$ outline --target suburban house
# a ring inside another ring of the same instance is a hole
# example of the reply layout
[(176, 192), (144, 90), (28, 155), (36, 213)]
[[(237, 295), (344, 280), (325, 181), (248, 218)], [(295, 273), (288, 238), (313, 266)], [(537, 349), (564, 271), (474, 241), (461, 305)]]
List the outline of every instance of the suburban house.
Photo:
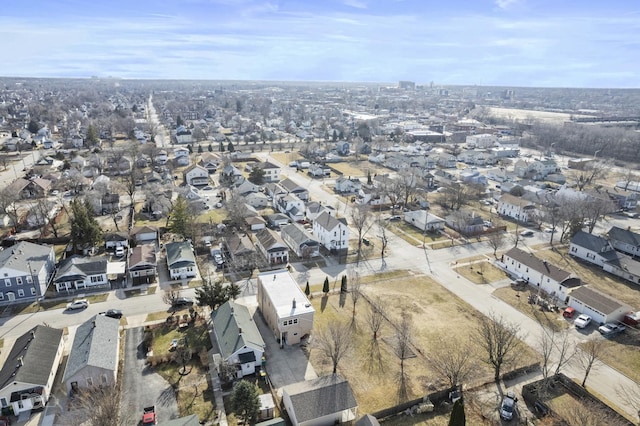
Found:
[(208, 170), (204, 167), (196, 164), (193, 164), (185, 169), (182, 173), (183, 175), (183, 180), (186, 185), (201, 186), (206, 186), (209, 182), (209, 174)]
[(154, 226), (137, 226), (132, 228), (130, 232), (130, 237), (138, 244), (146, 244), (150, 243), (157, 244), (159, 236), (158, 232), (158, 228)]
[(280, 180), (280, 176), (281, 168), (273, 163), (267, 161), (257, 166), (257, 167), (261, 167), (264, 173), (264, 182), (277, 182)]
[(307, 201), (309, 198), (309, 193), (307, 189), (299, 185), (292, 180), (287, 178), (279, 183), (279, 185), (286, 193), (296, 195), (300, 200)]
[(313, 222), (322, 212), (326, 210), (330, 212), (330, 213), (335, 210), (333, 207), (327, 206), (315, 201), (307, 202), (305, 208), (305, 213), (306, 219)]
[(276, 229), (280, 228), (280, 227), (288, 224), (291, 223), (291, 219), (287, 216), (281, 213), (276, 213), (265, 216), (270, 227), (276, 228)]
[(613, 256), (602, 266), (605, 271), (629, 281), (635, 284), (640, 284), (640, 262), (633, 257), (623, 253), (615, 251), (613, 251)]
[(62, 261), (58, 267), (53, 281), (57, 292), (90, 289), (109, 286), (109, 282), (107, 276), (107, 266), (108, 260), (104, 257), (83, 257), (74, 255)]
[(157, 269), (156, 244), (141, 244), (134, 247), (130, 250), (130, 255), (128, 259), (128, 271), (134, 285), (139, 284), (148, 283), (154, 281), (157, 273)]
[(621, 210), (631, 210), (635, 209), (638, 205), (638, 196), (637, 192), (628, 190), (620, 189), (615, 187), (611, 190), (605, 190), (610, 199), (614, 204), (614, 210), (618, 211)]
[(313, 234), (317, 239), (320, 244), (330, 251), (341, 250), (348, 250), (349, 232), (349, 228), (347, 224), (347, 221), (344, 217), (339, 219), (332, 215), (328, 212), (324, 211), (313, 221)]
[(116, 384), (120, 357), (119, 355), (120, 345), (119, 320), (102, 315), (97, 315), (79, 326), (76, 330), (72, 346), (68, 358), (62, 381), (65, 385), (68, 394), (75, 394), (85, 389), (89, 390), (98, 386), (112, 386)]
[(220, 162), (220, 158), (218, 155), (211, 153), (203, 153), (200, 160), (199, 164), (207, 170), (209, 174), (215, 173), (218, 167)]
[(335, 182), (334, 189), (336, 193), (345, 194), (350, 194), (358, 192), (362, 188), (362, 184), (360, 180), (356, 178), (350, 178), (352, 177), (347, 178), (343, 176), (339, 176)]
[(182, 144), (190, 144), (192, 141), (192, 132), (184, 126), (182, 125), (181, 125), (176, 128), (176, 139), (177, 143)]
[(182, 147), (174, 149), (174, 157), (175, 165), (179, 167), (182, 166), (186, 166), (190, 164), (190, 160), (189, 151), (187, 148), (183, 148)]
[(0, 304), (31, 301), (43, 296), (53, 275), (55, 268), (55, 255), (53, 247), (40, 245), (24, 241), (20, 241), (13, 246), (0, 251), (0, 288)]
[(197, 276), (197, 268), (194, 251), (192, 245), (189, 241), (183, 241), (181, 242), (174, 242), (165, 244), (167, 266), (172, 280), (180, 280), (189, 278), (193, 278)]
[(259, 216), (252, 216), (250, 217), (246, 217), (244, 220), (247, 225), (251, 231), (258, 231), (258, 230), (266, 228), (266, 220), (263, 218)]
[(63, 330), (57, 329), (42, 325), (37, 325), (26, 333), (17, 338), (0, 372), (0, 405), (3, 410), (10, 407), (14, 415), (19, 416), (21, 412), (26, 412), (44, 407), (49, 399), (57, 370), (62, 360), (64, 347)]
[(232, 183), (237, 181), (238, 179), (243, 178), (242, 172), (233, 165), (229, 164), (229, 165), (224, 166), (220, 173), (222, 180), (228, 182)]
[(260, 273), (257, 278), (258, 289), (257, 296), (258, 306), (267, 324), (282, 346), (300, 343), (301, 339), (310, 335), (313, 329), (315, 310), (289, 271), (285, 269)]
[(124, 232), (109, 232), (104, 234), (105, 246), (106, 250), (112, 250), (118, 247), (123, 247), (128, 248), (128, 235)]
[(256, 325), (247, 307), (230, 300), (217, 308), (212, 314), (213, 330), (220, 350), (220, 354), (225, 363), (236, 367), (236, 377), (241, 378), (246, 375), (256, 374), (256, 369), (262, 366), (262, 359), (265, 349), (265, 344)]
[(296, 223), (295, 224), (291, 224), (281, 227), (281, 235), (283, 240), (296, 255), (301, 259), (306, 259), (315, 257), (320, 255), (319, 250), (320, 244), (308, 233), (304, 227)]
[(113, 212), (118, 212), (120, 209), (120, 195), (112, 193), (105, 193), (100, 199), (100, 211), (102, 215), (109, 214)]
[(603, 293), (587, 286), (583, 286), (572, 291), (569, 297), (568, 306), (583, 314), (589, 315), (595, 323), (602, 324), (609, 322), (621, 321), (627, 312), (631, 311), (631, 307), (606, 295)]
[(518, 248), (514, 247), (503, 255), (501, 261), (505, 269), (512, 275), (525, 280), (530, 286), (538, 288), (562, 303), (566, 303), (569, 292), (577, 287), (581, 286), (581, 280), (569, 272), (559, 268), (552, 264)]
[(246, 178), (242, 177), (242, 178), (233, 183), (236, 192), (240, 195), (244, 197), (251, 193), (259, 193), (259, 186), (253, 183)]
[(340, 424), (350, 423), (356, 420), (358, 406), (349, 382), (339, 375), (330, 375), (289, 385), (282, 387), (282, 400), (293, 426), (329, 426)]
[(484, 221), (482, 217), (478, 215), (476, 215), (474, 211), (459, 210), (449, 215), (445, 218), (445, 222), (448, 227), (464, 235), (476, 235), (483, 232), (484, 228)]
[(258, 250), (267, 261), (269, 265), (286, 264), (289, 260), (288, 251), (289, 251), (288, 247), (280, 236), (274, 231), (266, 228), (260, 230), (255, 233), (256, 241), (256, 246)]
[(244, 195), (244, 199), (246, 203), (257, 209), (263, 209), (269, 205), (269, 199), (264, 193), (260, 192), (251, 192)]
[(590, 263), (603, 267), (605, 263), (616, 258), (616, 252), (607, 239), (582, 231), (578, 231), (572, 238), (570, 243), (569, 254)]
[(233, 266), (238, 269), (243, 269), (254, 266), (256, 262), (256, 256), (257, 254), (252, 241), (247, 234), (239, 234), (233, 233), (223, 240), (229, 254)]
[(509, 217), (521, 223), (528, 223), (533, 220), (534, 213), (536, 210), (534, 203), (523, 198), (514, 196), (508, 193), (503, 193), (500, 198), (497, 207), (497, 213), (503, 216)]
[(404, 220), (418, 229), (422, 231), (435, 232), (444, 230), (445, 224), (445, 220), (439, 217), (427, 212), (426, 210), (415, 210), (404, 213)]
[(287, 194), (276, 199), (276, 208), (282, 213), (287, 215), (294, 221), (299, 221), (304, 220), (305, 214), (305, 207), (304, 203), (301, 199), (296, 196), (292, 194)]
[(632, 256), (636, 256), (640, 255), (640, 234), (634, 232), (629, 229), (625, 229), (614, 226), (607, 233), (609, 240), (614, 249), (623, 252)]
[(8, 187), (8, 191), (13, 194), (18, 194), (20, 199), (26, 199), (41, 198), (47, 195), (51, 187), (51, 181), (47, 180), (48, 179), (37, 178), (29, 180), (21, 178), (18, 178), (11, 183)]

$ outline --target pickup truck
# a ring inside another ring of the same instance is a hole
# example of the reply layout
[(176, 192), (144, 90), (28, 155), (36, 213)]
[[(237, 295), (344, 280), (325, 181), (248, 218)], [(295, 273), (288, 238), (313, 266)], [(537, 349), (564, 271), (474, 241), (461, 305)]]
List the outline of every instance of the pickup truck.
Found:
[(148, 426), (157, 425), (157, 418), (155, 410), (155, 406), (151, 406), (149, 407), (145, 407), (143, 410), (143, 414), (141, 424), (143, 426)]

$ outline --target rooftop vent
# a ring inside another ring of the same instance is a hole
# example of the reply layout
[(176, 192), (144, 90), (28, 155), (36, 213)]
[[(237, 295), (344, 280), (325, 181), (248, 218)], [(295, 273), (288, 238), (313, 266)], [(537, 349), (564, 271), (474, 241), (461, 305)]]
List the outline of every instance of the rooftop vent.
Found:
[(292, 302), (292, 308), (295, 309), (296, 307), (296, 302), (295, 297)]

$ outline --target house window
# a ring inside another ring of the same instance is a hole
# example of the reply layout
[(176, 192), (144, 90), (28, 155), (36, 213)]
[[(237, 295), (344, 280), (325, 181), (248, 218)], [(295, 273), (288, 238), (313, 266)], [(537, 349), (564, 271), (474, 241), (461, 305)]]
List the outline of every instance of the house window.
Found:
[(287, 326), (287, 321), (285, 321), (287, 320), (283, 321), (283, 326)]
[(4, 300), (4, 293), (0, 292), (0, 300)]
[(5, 285), (6, 287), (10, 287), (11, 285), (11, 280), (9, 279), (5, 279)]
[(33, 283), (33, 279), (32, 276), (27, 276), (26, 278), (26, 282), (29, 284)]
[(338, 236), (337, 235), (337, 232), (334, 231), (334, 237)]
[(20, 297), (24, 297), (24, 291), (23, 289), (19, 289), (18, 292), (18, 296)]
[(32, 296), (36, 295), (36, 291), (35, 288), (31, 288), (30, 291), (31, 289), (31, 295), (34, 295)]
[(104, 374), (101, 376), (102, 384), (105, 385), (108, 383), (108, 379), (106, 374)]
[(294, 319), (293, 322), (295, 324), (299, 323), (298, 322), (298, 319)]
[(7, 407), (8, 403), (7, 405), (7, 399), (3, 397), (4, 398), (0, 398), (0, 405), (3, 407)]

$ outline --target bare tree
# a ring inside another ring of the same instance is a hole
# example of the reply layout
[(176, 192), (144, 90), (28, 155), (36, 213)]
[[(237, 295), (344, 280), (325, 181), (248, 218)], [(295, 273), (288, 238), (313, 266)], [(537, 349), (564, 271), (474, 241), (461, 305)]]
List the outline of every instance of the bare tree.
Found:
[(73, 403), (75, 410), (69, 413), (71, 418), (68, 421), (73, 425), (83, 425), (88, 424), (92, 426), (110, 426), (114, 425), (123, 426), (133, 424), (137, 419), (133, 418), (134, 410), (130, 407), (120, 407), (120, 387), (116, 385), (114, 386), (107, 386), (95, 387), (81, 391)]
[(401, 377), (405, 376), (404, 364), (405, 360), (412, 354), (410, 346), (411, 342), (411, 338), (413, 335), (413, 326), (412, 319), (409, 313), (405, 312), (402, 312), (400, 320), (395, 326), (396, 330), (396, 341), (394, 347), (394, 351), (396, 355), (400, 360), (400, 373)]
[(636, 414), (638, 418), (638, 425), (640, 425), (640, 384), (633, 382), (629, 385), (619, 384), (616, 389), (616, 394), (619, 400), (623, 402), (626, 405), (636, 410)]
[(337, 370), (339, 363), (351, 349), (353, 345), (353, 335), (351, 326), (346, 323), (342, 323), (335, 321), (329, 323), (326, 327), (319, 330), (316, 337), (315, 342), (316, 348), (320, 350), (321, 354), (330, 360), (332, 364), (332, 373), (337, 375)]
[(379, 298), (375, 298), (370, 301), (370, 305), (366, 317), (366, 321), (372, 334), (372, 341), (377, 342), (378, 335), (383, 325), (386, 315), (386, 308), (383, 302)]
[(362, 240), (372, 225), (371, 207), (367, 204), (359, 204), (352, 207), (350, 211), (350, 216), (352, 227), (356, 229), (358, 237), (357, 255), (356, 264), (359, 263), (362, 253)]
[(180, 296), (181, 293), (179, 289), (170, 288), (165, 290), (162, 299), (163, 302), (171, 306), (173, 306), (175, 302)]
[(482, 318), (476, 331), (479, 346), (486, 352), (485, 362), (493, 367), (494, 371), (494, 379), (496, 382), (500, 380), (501, 370), (504, 365), (508, 365), (516, 359), (517, 354), (517, 350), (521, 344), (520, 335), (520, 329), (519, 325), (511, 323), (492, 313), (487, 316)]
[(427, 362), (439, 375), (447, 381), (450, 387), (453, 387), (462, 384), (472, 373), (476, 367), (473, 362), (474, 351), (468, 344), (459, 342), (449, 338), (439, 337), (431, 347), (427, 356)]
[(573, 399), (566, 400), (562, 408), (563, 418), (568, 426), (599, 426), (601, 425), (616, 426), (628, 425), (628, 422), (623, 420), (611, 411), (609, 411), (603, 406), (596, 405), (586, 399), (582, 401)]
[(356, 272), (352, 273), (354, 274), (350, 274), (349, 280), (350, 284), (349, 294), (352, 302), (352, 324), (356, 325), (355, 324), (356, 305), (361, 295), (361, 282), (360, 275)]
[(47, 226), (51, 227), (54, 237), (58, 239), (58, 232), (59, 228), (55, 222), (58, 211), (59, 211), (54, 203), (46, 198), (40, 198), (31, 206), (31, 211), (36, 217), (38, 223), (42, 224), (41, 231), (41, 237), (46, 230)]
[(585, 165), (582, 170), (580, 170), (576, 177), (576, 187), (579, 191), (583, 191), (584, 188), (588, 186), (593, 185), (600, 179), (604, 179), (607, 175), (611, 165), (606, 162), (594, 161)]
[(600, 364), (600, 358), (602, 355), (605, 348), (605, 341), (601, 339), (591, 338), (584, 343), (581, 349), (577, 351), (576, 358), (578, 364), (585, 372), (581, 385), (585, 387), (588, 376), (593, 368), (597, 368)]
[(506, 242), (505, 233), (501, 231), (496, 231), (488, 234), (487, 237), (487, 243), (493, 250), (494, 258), (497, 258), (497, 251), (504, 246)]
[(379, 231), (378, 238), (380, 239), (381, 247), (381, 259), (384, 266), (385, 260), (386, 249), (388, 245), (389, 241), (389, 237), (387, 233), (388, 222), (378, 218), (377, 222)]
[(0, 213), (7, 215), (11, 222), (13, 229), (17, 229), (19, 220), (18, 204), (19, 200), (19, 194), (11, 190), (9, 186), (0, 191)]

